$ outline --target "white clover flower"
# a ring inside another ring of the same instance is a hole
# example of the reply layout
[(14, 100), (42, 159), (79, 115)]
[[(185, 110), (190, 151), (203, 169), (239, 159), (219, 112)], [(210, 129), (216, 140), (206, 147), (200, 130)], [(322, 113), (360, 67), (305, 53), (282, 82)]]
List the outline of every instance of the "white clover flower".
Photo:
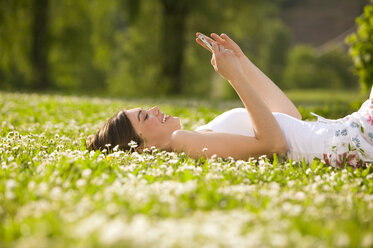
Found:
[(116, 145), (113, 149), (114, 152), (117, 152), (119, 148), (119, 145)]
[(94, 152), (93, 150), (89, 152), (89, 157), (92, 158), (94, 156), (95, 152), (95, 150)]
[(11, 179), (8, 179), (6, 182), (6, 187), (7, 189), (11, 189), (15, 188), (18, 184), (15, 180)]
[(47, 183), (43, 182), (42, 181), (39, 185), (38, 183), (38, 186), (35, 191), (36, 194), (40, 196), (44, 194), (48, 191), (48, 187)]
[(111, 203), (107, 205), (106, 208), (105, 207), (107, 213), (111, 215), (118, 213), (120, 209), (117, 204)]
[(76, 182), (76, 186), (78, 187), (82, 187), (86, 185), (86, 180), (82, 179), (78, 179)]
[(91, 176), (92, 172), (92, 170), (88, 168), (82, 171), (82, 176), (83, 178), (87, 178)]
[(55, 187), (51, 190), (50, 195), (53, 200), (57, 200), (61, 198), (62, 194), (62, 192), (61, 188), (57, 186), (58, 187)]
[(335, 235), (334, 236), (334, 243), (336, 247), (349, 247), (350, 245), (350, 239), (348, 235), (344, 233), (339, 233)]
[(9, 200), (11, 200), (15, 199), (15, 195), (13, 191), (6, 190), (5, 194), (5, 198)]
[(372, 233), (369, 233), (365, 234), (361, 241), (361, 247), (372, 247), (373, 245), (373, 237)]
[(204, 147), (202, 150), (202, 152), (207, 152), (208, 150), (208, 148)]
[(138, 145), (135, 141), (131, 140), (128, 144), (128, 146), (132, 149), (134, 149), (138, 147)]
[(306, 199), (306, 195), (302, 192), (298, 192), (294, 195), (294, 199), (298, 200), (299, 201), (304, 201)]
[(33, 190), (36, 188), (36, 184), (35, 181), (30, 181), (28, 184), (28, 190), (32, 191)]
[(104, 214), (100, 213), (95, 213), (90, 216), (84, 219), (79, 222), (74, 230), (73, 234), (77, 237), (85, 237), (95, 231), (99, 229), (106, 222), (107, 218)]

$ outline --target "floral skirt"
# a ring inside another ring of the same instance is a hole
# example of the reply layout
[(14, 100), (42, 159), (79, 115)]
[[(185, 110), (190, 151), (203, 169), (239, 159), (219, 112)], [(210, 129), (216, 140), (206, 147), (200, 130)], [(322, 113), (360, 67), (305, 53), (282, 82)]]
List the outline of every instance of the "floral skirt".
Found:
[(330, 127), (324, 141), (324, 151), (323, 158), (325, 163), (334, 167), (340, 168), (346, 165), (358, 168), (369, 162), (373, 162), (373, 145), (366, 139), (364, 129), (360, 119), (353, 117), (359, 113), (355, 113), (340, 120), (328, 120)]

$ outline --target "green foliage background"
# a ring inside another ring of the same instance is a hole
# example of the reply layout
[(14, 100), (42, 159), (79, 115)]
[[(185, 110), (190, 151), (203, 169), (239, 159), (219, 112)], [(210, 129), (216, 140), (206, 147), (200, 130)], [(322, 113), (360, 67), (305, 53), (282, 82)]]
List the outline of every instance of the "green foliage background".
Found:
[[(49, 0), (48, 10), (48, 44), (40, 49), (49, 49), (47, 55), (49, 83), (44, 89), (69, 93), (83, 93), (133, 97), (172, 94), (171, 86), (178, 79), (166, 78), (162, 74), (165, 69), (162, 63), (174, 53), (174, 49), (165, 50), (164, 33), (165, 5), (171, 3), (166, 0), (120, 1), (116, 0), (100, 1), (67, 0), (61, 1)], [(188, 96), (207, 96), (230, 97), (235, 96), (234, 92), (219, 78), (215, 74), (210, 64), (210, 54), (195, 43), (195, 32), (216, 33), (226, 32), (234, 38), (251, 60), (255, 63), (282, 88), (306, 88), (355, 87), (357, 79), (352, 73), (352, 61), (344, 51), (334, 50), (321, 56), (314, 47), (292, 46), (290, 42), (290, 32), (280, 17), (281, 9), (291, 0), (273, 1), (245, 0), (233, 1), (188, 1), (179, 1), (180, 5), (187, 3), (188, 11), (185, 15), (185, 29), (183, 42), (181, 65), (181, 94)], [(34, 1), (18, 0), (5, 0), (0, 2), (0, 85), (1, 89), (26, 91), (34, 89), (32, 79), (35, 73), (30, 58), (32, 51), (32, 18)], [(170, 37), (176, 34), (170, 33)]]
[(361, 16), (357, 18), (358, 28), (357, 32), (348, 37), (347, 41), (351, 46), (350, 53), (353, 58), (356, 73), (359, 75), (359, 80), (362, 86), (363, 90), (368, 90), (373, 84), (373, 26), (373, 2), (372, 0), (370, 5), (369, 3), (364, 9), (364, 12)]

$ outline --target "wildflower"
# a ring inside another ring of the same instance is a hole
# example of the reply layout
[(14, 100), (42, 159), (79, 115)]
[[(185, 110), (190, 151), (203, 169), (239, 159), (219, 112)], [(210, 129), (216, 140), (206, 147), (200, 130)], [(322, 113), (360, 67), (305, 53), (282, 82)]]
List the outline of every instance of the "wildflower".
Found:
[(116, 145), (113, 149), (114, 152), (117, 152), (119, 148), (119, 145)]
[(10, 162), (14, 160), (14, 158), (15, 157), (11, 156), (9, 157), (8, 158), (8, 162)]
[(6, 188), (9, 189), (15, 188), (17, 186), (17, 182), (15, 180), (11, 179), (10, 179), (6, 181)]
[(88, 169), (83, 170), (82, 172), (82, 176), (83, 178), (87, 178), (90, 177), (91, 173), (92, 175), (92, 170), (88, 168)]
[(138, 147), (138, 145), (135, 141), (131, 140), (128, 144), (128, 146), (132, 149), (136, 149), (134, 148)]
[(78, 179), (76, 182), (76, 186), (78, 187), (82, 187), (86, 185), (86, 180), (82, 179)]

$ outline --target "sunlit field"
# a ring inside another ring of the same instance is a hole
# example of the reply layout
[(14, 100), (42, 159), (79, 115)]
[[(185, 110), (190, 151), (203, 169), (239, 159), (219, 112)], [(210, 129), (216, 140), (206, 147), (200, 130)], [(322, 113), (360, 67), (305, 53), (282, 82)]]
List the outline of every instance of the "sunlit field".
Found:
[[(142, 154), (116, 151), (108, 155), (97, 152), (87, 152), (84, 144), (87, 136), (94, 133), (110, 116), (122, 108), (142, 107), (146, 108), (155, 105), (151, 100), (128, 100), (33, 94), (0, 93), (0, 247), (373, 247), (373, 170), (371, 164), (366, 168), (354, 169), (347, 167), (340, 169), (331, 168), (318, 161), (309, 164), (263, 158), (245, 161), (225, 160), (218, 158), (193, 160), (184, 154), (167, 153), (155, 150)], [(185, 129), (192, 129), (208, 121), (229, 108), (242, 106), (237, 102), (213, 102), (194, 100), (162, 100), (158, 105), (164, 113), (180, 116)], [(302, 115), (307, 119), (311, 110), (330, 117), (348, 112), (354, 104), (337, 101), (310, 107), (306, 104), (301, 108)]]

